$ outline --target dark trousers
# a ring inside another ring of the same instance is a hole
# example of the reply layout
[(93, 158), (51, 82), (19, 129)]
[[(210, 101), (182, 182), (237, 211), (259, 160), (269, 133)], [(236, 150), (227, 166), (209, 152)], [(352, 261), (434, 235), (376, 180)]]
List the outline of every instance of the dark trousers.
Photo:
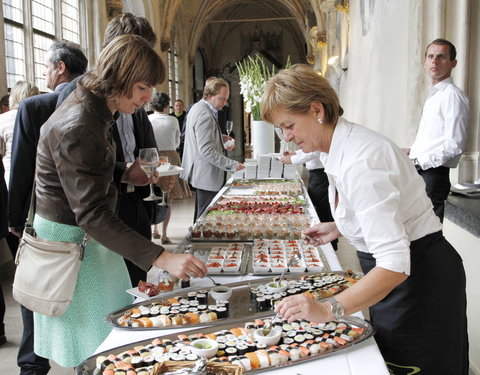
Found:
[(197, 188), (195, 191), (195, 203), (194, 222), (201, 216), (218, 192), (199, 189)]
[(5, 313), (6, 309), (4, 296), (3, 291), (1, 285), (0, 286), (0, 336), (6, 335), (5, 334), (5, 330), (4, 321)]
[(47, 374), (50, 369), (49, 360), (35, 354), (34, 349), (34, 331), (33, 312), (21, 305), (21, 311), (23, 323), (23, 333), (18, 353), (17, 362), (18, 366), (21, 368), (20, 375), (42, 375)]
[[(307, 190), (316, 212), (321, 222), (333, 222), (334, 220), (332, 215), (328, 198), (328, 187), (329, 185), (328, 178), (322, 167), (318, 169), (310, 170), (309, 173), (308, 189)], [(336, 251), (337, 247), (338, 240), (335, 240), (330, 243)]]
[[(410, 374), (425, 375), (467, 375), (469, 367), (465, 285), (466, 279), (462, 260), (456, 251), (444, 237), (440, 231), (426, 236), (410, 243), (411, 268), (409, 277), (394, 289), (382, 300), (370, 308), (370, 317), (377, 330), (375, 338), (391, 374), (398, 375)], [(362, 269), (365, 274), (376, 266), (375, 259), (369, 254), (357, 252)]]
[[(151, 228), (149, 212), (147, 211), (146, 204), (150, 204), (150, 202), (145, 202), (140, 194), (136, 192), (127, 193), (120, 195), (117, 203), (118, 211), (118, 217), (126, 224), (138, 233), (147, 239), (151, 241)], [(137, 286), (140, 280), (146, 281), (147, 276), (147, 272), (142, 269), (126, 258), (125, 261), (133, 287)]]
[(418, 172), (423, 179), (426, 185), (426, 192), (432, 203), (435, 214), (439, 217), (441, 222), (443, 223), (445, 205), (445, 201), (448, 197), (450, 190), (450, 181), (449, 176), (450, 168), (440, 166), (440, 167), (423, 170), (419, 169)]

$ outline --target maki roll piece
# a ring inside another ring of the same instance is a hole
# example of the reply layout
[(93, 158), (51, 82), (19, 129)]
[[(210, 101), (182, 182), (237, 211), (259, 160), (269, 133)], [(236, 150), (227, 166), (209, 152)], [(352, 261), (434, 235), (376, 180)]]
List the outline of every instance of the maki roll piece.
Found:
[(284, 345), (285, 344), (289, 344), (288, 345), (293, 343), (295, 342), (293, 338), (289, 337), (285, 337), (283, 340)]
[(189, 301), (191, 300), (195, 300), (197, 296), (197, 292), (189, 292), (187, 295), (187, 297)]
[(257, 349), (257, 351), (260, 350), (265, 350), (267, 348), (266, 344), (261, 343), (257, 343), (256, 345)]
[(150, 373), (147, 368), (140, 368), (142, 369), (137, 369), (137, 375), (149, 375)]
[(270, 359), (268, 354), (266, 350), (264, 349), (260, 350), (257, 350), (256, 353), (260, 363), (260, 367), (262, 368), (269, 367), (270, 365)]
[(255, 323), (251, 322), (247, 322), (246, 324), (245, 322), (245, 328), (249, 330), (250, 331), (252, 331), (256, 329), (256, 327)]
[(153, 366), (155, 364), (155, 360), (153, 356), (150, 356), (143, 358), (143, 360), (145, 367)]
[(131, 364), (133, 368), (140, 368), (145, 366), (144, 363), (143, 358), (139, 356), (136, 356), (131, 359)]
[(203, 304), (201, 306), (200, 304), (197, 308), (199, 312), (203, 312), (207, 310), (207, 305)]
[(288, 332), (287, 333), (286, 337), (288, 337), (294, 339), (297, 334), (297, 331), (296, 330), (292, 330)]
[(126, 369), (121, 369), (117, 368), (116, 370), (115, 368), (114, 375), (126, 375), (127, 371)]
[(113, 369), (114, 367), (113, 362), (108, 359), (104, 356), (98, 356), (96, 359), (96, 368), (102, 371), (106, 369)]
[(197, 293), (196, 300), (202, 305), (206, 305), (207, 303), (207, 294), (203, 293), (199, 293), (198, 295)]
[(299, 344), (300, 344), (304, 342), (305, 340), (305, 336), (302, 334), (297, 334), (296, 336), (295, 334), (294, 341)]
[(293, 330), (292, 326), (291, 325), (287, 323), (283, 323), (282, 326), (282, 330), (283, 332), (287, 332), (287, 333)]
[(247, 342), (247, 352), (254, 352), (257, 348), (256, 344), (253, 342)]
[(227, 356), (232, 356), (237, 355), (238, 351), (236, 347), (234, 346), (230, 346), (225, 349), (225, 351)]
[(220, 319), (229, 317), (228, 316), (228, 312), (226, 308), (224, 307), (218, 307), (217, 310), (217, 317)]
[(247, 354), (248, 348), (247, 344), (243, 343), (241, 343), (237, 345), (238, 354), (240, 355), (244, 355), (246, 352)]

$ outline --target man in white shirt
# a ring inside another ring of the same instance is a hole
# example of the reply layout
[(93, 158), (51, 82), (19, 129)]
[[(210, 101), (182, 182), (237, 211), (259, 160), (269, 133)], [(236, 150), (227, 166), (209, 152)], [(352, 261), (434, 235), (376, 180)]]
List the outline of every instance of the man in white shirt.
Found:
[(426, 191), (433, 204), (435, 213), (443, 223), (444, 209), (444, 203), (448, 196), (450, 189), (449, 169), (457, 167), (460, 157), (466, 148), (468, 128), (470, 123), (470, 107), (468, 98), (462, 90), (453, 84), (451, 73), (457, 63), (455, 46), (450, 42), (444, 39), (436, 39), (429, 44), (426, 51), (424, 66), (433, 82), (429, 90), (429, 95), (425, 103), (421, 120), (416, 139), (410, 150), (406, 150), (426, 184)]

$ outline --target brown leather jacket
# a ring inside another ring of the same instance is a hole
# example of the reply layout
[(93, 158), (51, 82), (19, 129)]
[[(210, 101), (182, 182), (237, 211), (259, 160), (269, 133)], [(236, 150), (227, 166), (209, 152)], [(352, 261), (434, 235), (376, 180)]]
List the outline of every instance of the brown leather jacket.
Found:
[(115, 164), (115, 148), (112, 138), (112, 127), (115, 121), (104, 100), (78, 84), (77, 88), (54, 113), (42, 127), (37, 151), (36, 170), (36, 213), (46, 219), (60, 223), (79, 226), (91, 237), (109, 249), (127, 258), (144, 270), (148, 270), (152, 264), (153, 260), (161, 254), (163, 248), (146, 239), (123, 223), (115, 214), (117, 191), (114, 185), (113, 176)]

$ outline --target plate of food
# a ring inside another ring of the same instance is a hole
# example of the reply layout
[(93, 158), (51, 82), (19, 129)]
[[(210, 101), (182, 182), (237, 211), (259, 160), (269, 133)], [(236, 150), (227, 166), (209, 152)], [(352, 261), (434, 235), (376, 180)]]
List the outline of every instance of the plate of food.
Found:
[(174, 165), (169, 164), (171, 165), (168, 165), (168, 168), (164, 166), (163, 165), (158, 167), (156, 170), (158, 174), (159, 177), (168, 176), (177, 175), (181, 173), (182, 170), (184, 169), (178, 166)]
[(169, 292), (173, 290), (175, 286), (173, 280), (166, 278), (160, 278), (157, 284), (152, 283), (144, 281), (140, 281), (137, 287), (128, 289), (127, 288), (126, 292), (136, 297), (143, 298), (141, 299), (147, 300), (162, 293)]
[[(77, 374), (88, 375), (98, 375), (117, 372), (139, 375), (157, 373), (156, 368), (166, 362), (191, 362), (190, 367), (198, 363), (203, 356), (209, 357), (208, 364), (238, 366), (245, 373), (255, 373), (322, 358), (326, 356), (356, 345), (369, 338), (375, 333), (375, 329), (370, 322), (354, 317), (346, 317), (340, 320), (317, 324), (304, 321), (296, 321), (289, 323), (280, 319), (276, 320), (272, 329), (267, 334), (263, 328), (271, 318), (250, 320), (246, 319), (217, 326), (203, 327), (199, 329), (169, 334), (129, 344), (94, 355), (85, 361), (79, 366)], [(217, 369), (209, 373), (231, 374)], [(292, 369), (289, 373), (295, 373)]]

